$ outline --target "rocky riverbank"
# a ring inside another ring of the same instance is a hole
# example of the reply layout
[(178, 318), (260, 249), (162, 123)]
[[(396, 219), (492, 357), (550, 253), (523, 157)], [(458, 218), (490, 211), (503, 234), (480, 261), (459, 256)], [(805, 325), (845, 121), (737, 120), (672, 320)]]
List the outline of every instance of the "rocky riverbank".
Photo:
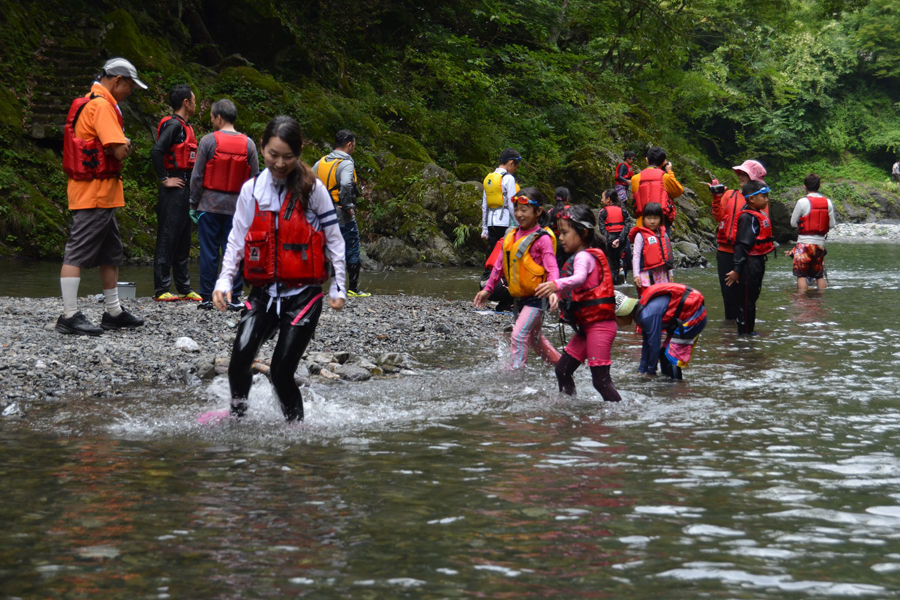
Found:
[[(0, 298), (0, 410), (14, 411), (14, 402), (24, 406), (31, 402), (89, 395), (104, 397), (122, 394), (129, 386), (144, 385), (159, 388), (195, 385), (226, 371), (240, 313), (199, 310), (194, 303), (156, 303), (149, 298), (123, 301), (128, 309), (145, 320), (145, 327), (132, 331), (107, 332), (98, 338), (61, 335), (53, 329), (62, 307), (59, 299)], [(423, 365), (418, 361), (432, 349), (456, 342), (492, 345), (494, 337), (512, 323), (508, 314), (476, 314), (469, 302), (410, 296), (375, 296), (349, 301), (342, 312), (324, 309), (316, 334), (294, 378), (301, 384), (336, 380), (361, 381), (371, 378), (411, 375)], [(104, 308), (96, 299), (81, 298), (78, 306), (91, 321), (98, 324)], [(265, 373), (276, 341), (264, 344), (254, 369)]]
[(896, 222), (871, 222), (867, 223), (838, 223), (835, 229), (829, 232), (828, 241), (880, 241), (896, 243), (900, 242), (900, 223)]

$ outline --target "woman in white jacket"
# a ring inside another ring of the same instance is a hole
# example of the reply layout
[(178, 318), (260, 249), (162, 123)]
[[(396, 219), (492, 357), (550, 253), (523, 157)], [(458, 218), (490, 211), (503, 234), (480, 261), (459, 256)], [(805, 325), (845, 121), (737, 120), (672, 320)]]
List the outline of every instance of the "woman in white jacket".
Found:
[[(245, 281), (256, 282), (246, 303), (238, 327), (228, 371), (232, 399), (231, 415), (238, 418), (245, 414), (252, 381), (251, 366), (262, 344), (278, 332), (278, 341), (273, 353), (270, 375), (287, 421), (303, 420), (302, 396), (293, 378), (300, 359), (315, 331), (323, 305), (322, 277), (313, 280), (301, 275), (313, 268), (323, 272), (324, 259), (315, 259), (320, 248), (313, 249), (307, 244), (278, 243), (279, 233), (283, 242), (291, 232), (310, 227), (315, 240), (316, 232), (322, 232), (332, 261), (333, 273), (329, 295), (329, 304), (333, 310), (342, 310), (346, 299), (344, 245), (332, 201), (324, 186), (300, 159), (303, 140), (299, 124), (292, 117), (278, 116), (267, 125), (260, 143), (266, 169), (243, 185), (238, 200), (221, 272), (213, 294), (213, 303), (221, 311), (226, 310), (226, 300), (231, 301), (232, 282), (243, 258)], [(266, 227), (272, 227), (274, 243), (253, 245), (254, 240), (262, 240), (266, 234), (255, 235)], [(263, 263), (269, 265), (268, 269), (253, 267)], [(305, 214), (305, 222), (296, 218)]]

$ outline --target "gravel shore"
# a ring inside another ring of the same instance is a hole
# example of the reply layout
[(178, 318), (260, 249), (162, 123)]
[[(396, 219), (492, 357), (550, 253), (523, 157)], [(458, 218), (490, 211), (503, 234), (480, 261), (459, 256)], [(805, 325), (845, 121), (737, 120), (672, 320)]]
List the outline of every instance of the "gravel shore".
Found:
[[(130, 385), (167, 386), (195, 385), (226, 370), (240, 313), (198, 309), (194, 302), (156, 303), (150, 297), (122, 301), (127, 309), (145, 320), (145, 325), (137, 330), (106, 332), (100, 337), (61, 335), (53, 329), (61, 310), (61, 300), (53, 298), (36, 299), (0, 297), (0, 410), (14, 412), (11, 402), (22, 403), (51, 399), (92, 395), (100, 397), (122, 394)], [(470, 302), (398, 295), (351, 299), (340, 313), (324, 308), (317, 331), (295, 376), (298, 382), (337, 380), (361, 381), (373, 377), (392, 377), (414, 374), (419, 365), (417, 358), (427, 355), (432, 349), (454, 343), (494, 344), (493, 339), (513, 322), (508, 314), (476, 314)], [(99, 324), (104, 306), (94, 298), (81, 298), (78, 306), (91, 322)], [(260, 352), (256, 370), (265, 372), (276, 341), (269, 341)]]
[(873, 241), (900, 242), (900, 223), (875, 223), (838, 223), (834, 230), (829, 232), (828, 241)]

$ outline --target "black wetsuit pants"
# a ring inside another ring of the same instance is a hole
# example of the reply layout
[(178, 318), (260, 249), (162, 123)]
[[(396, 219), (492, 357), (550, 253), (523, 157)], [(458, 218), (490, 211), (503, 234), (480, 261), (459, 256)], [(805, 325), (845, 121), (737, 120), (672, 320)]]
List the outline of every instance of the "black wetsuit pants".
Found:
[(738, 285), (726, 286), (725, 280), (726, 275), (733, 270), (734, 262), (734, 254), (718, 250), (716, 255), (718, 276), (724, 305), (725, 320), (733, 320), (737, 317), (738, 295)]
[(251, 307), (242, 311), (228, 370), (228, 375), (232, 398), (231, 411), (234, 416), (243, 416), (247, 408), (247, 400), (252, 384), (252, 364), (263, 344), (278, 333), (278, 340), (271, 360), (270, 377), (288, 421), (298, 421), (303, 419), (302, 397), (294, 378), (295, 371), (308, 344), (314, 334), (323, 306), (322, 288), (317, 286), (308, 288), (299, 294), (282, 298), (279, 315), (277, 299), (271, 299), (267, 292), (255, 286), (247, 300)]
[(731, 287), (737, 287), (737, 294), (738, 298), (736, 319), (739, 334), (752, 334), (754, 331), (756, 315), (756, 303), (760, 295), (766, 266), (766, 258), (762, 256), (748, 256), (745, 267), (738, 283)]
[(156, 297), (169, 291), (173, 274), (176, 291), (183, 296), (191, 291), (189, 264), (192, 224), (189, 214), (190, 187), (187, 182), (182, 188), (160, 187), (157, 208), (157, 217), (158, 223), (154, 265), (154, 284)]

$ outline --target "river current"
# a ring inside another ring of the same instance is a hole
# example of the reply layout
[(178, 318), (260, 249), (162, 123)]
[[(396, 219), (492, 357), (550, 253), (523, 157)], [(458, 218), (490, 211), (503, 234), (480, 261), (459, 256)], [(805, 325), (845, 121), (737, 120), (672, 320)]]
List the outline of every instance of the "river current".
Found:
[[(307, 419), (300, 427), (283, 425), (269, 383), (257, 375), (248, 422), (210, 426), (197, 424), (198, 413), (227, 405), (227, 384), (222, 378), (200, 388), (134, 389), (125, 396), (33, 405), (23, 419), (0, 421), (0, 598), (567, 598), (751, 598), (896, 597), (900, 591), (900, 297), (895, 245), (842, 242), (828, 246), (829, 290), (797, 294), (788, 259), (769, 260), (754, 339), (738, 338), (733, 324), (724, 323), (714, 268), (676, 272), (676, 278), (704, 292), (711, 317), (683, 383), (637, 378), (640, 338), (621, 329), (614, 350), (613, 377), (624, 399), (620, 405), (603, 404), (583, 368), (576, 375), (579, 397), (560, 398), (552, 369), (532, 360), (524, 374), (502, 370), (509, 339), (499, 334), (493, 347), (475, 348), (463, 341), (423, 357), (416, 376), (305, 389)], [(370, 290), (474, 297), (476, 272), (431, 270), (372, 276)], [(555, 325), (545, 332), (558, 343)]]

